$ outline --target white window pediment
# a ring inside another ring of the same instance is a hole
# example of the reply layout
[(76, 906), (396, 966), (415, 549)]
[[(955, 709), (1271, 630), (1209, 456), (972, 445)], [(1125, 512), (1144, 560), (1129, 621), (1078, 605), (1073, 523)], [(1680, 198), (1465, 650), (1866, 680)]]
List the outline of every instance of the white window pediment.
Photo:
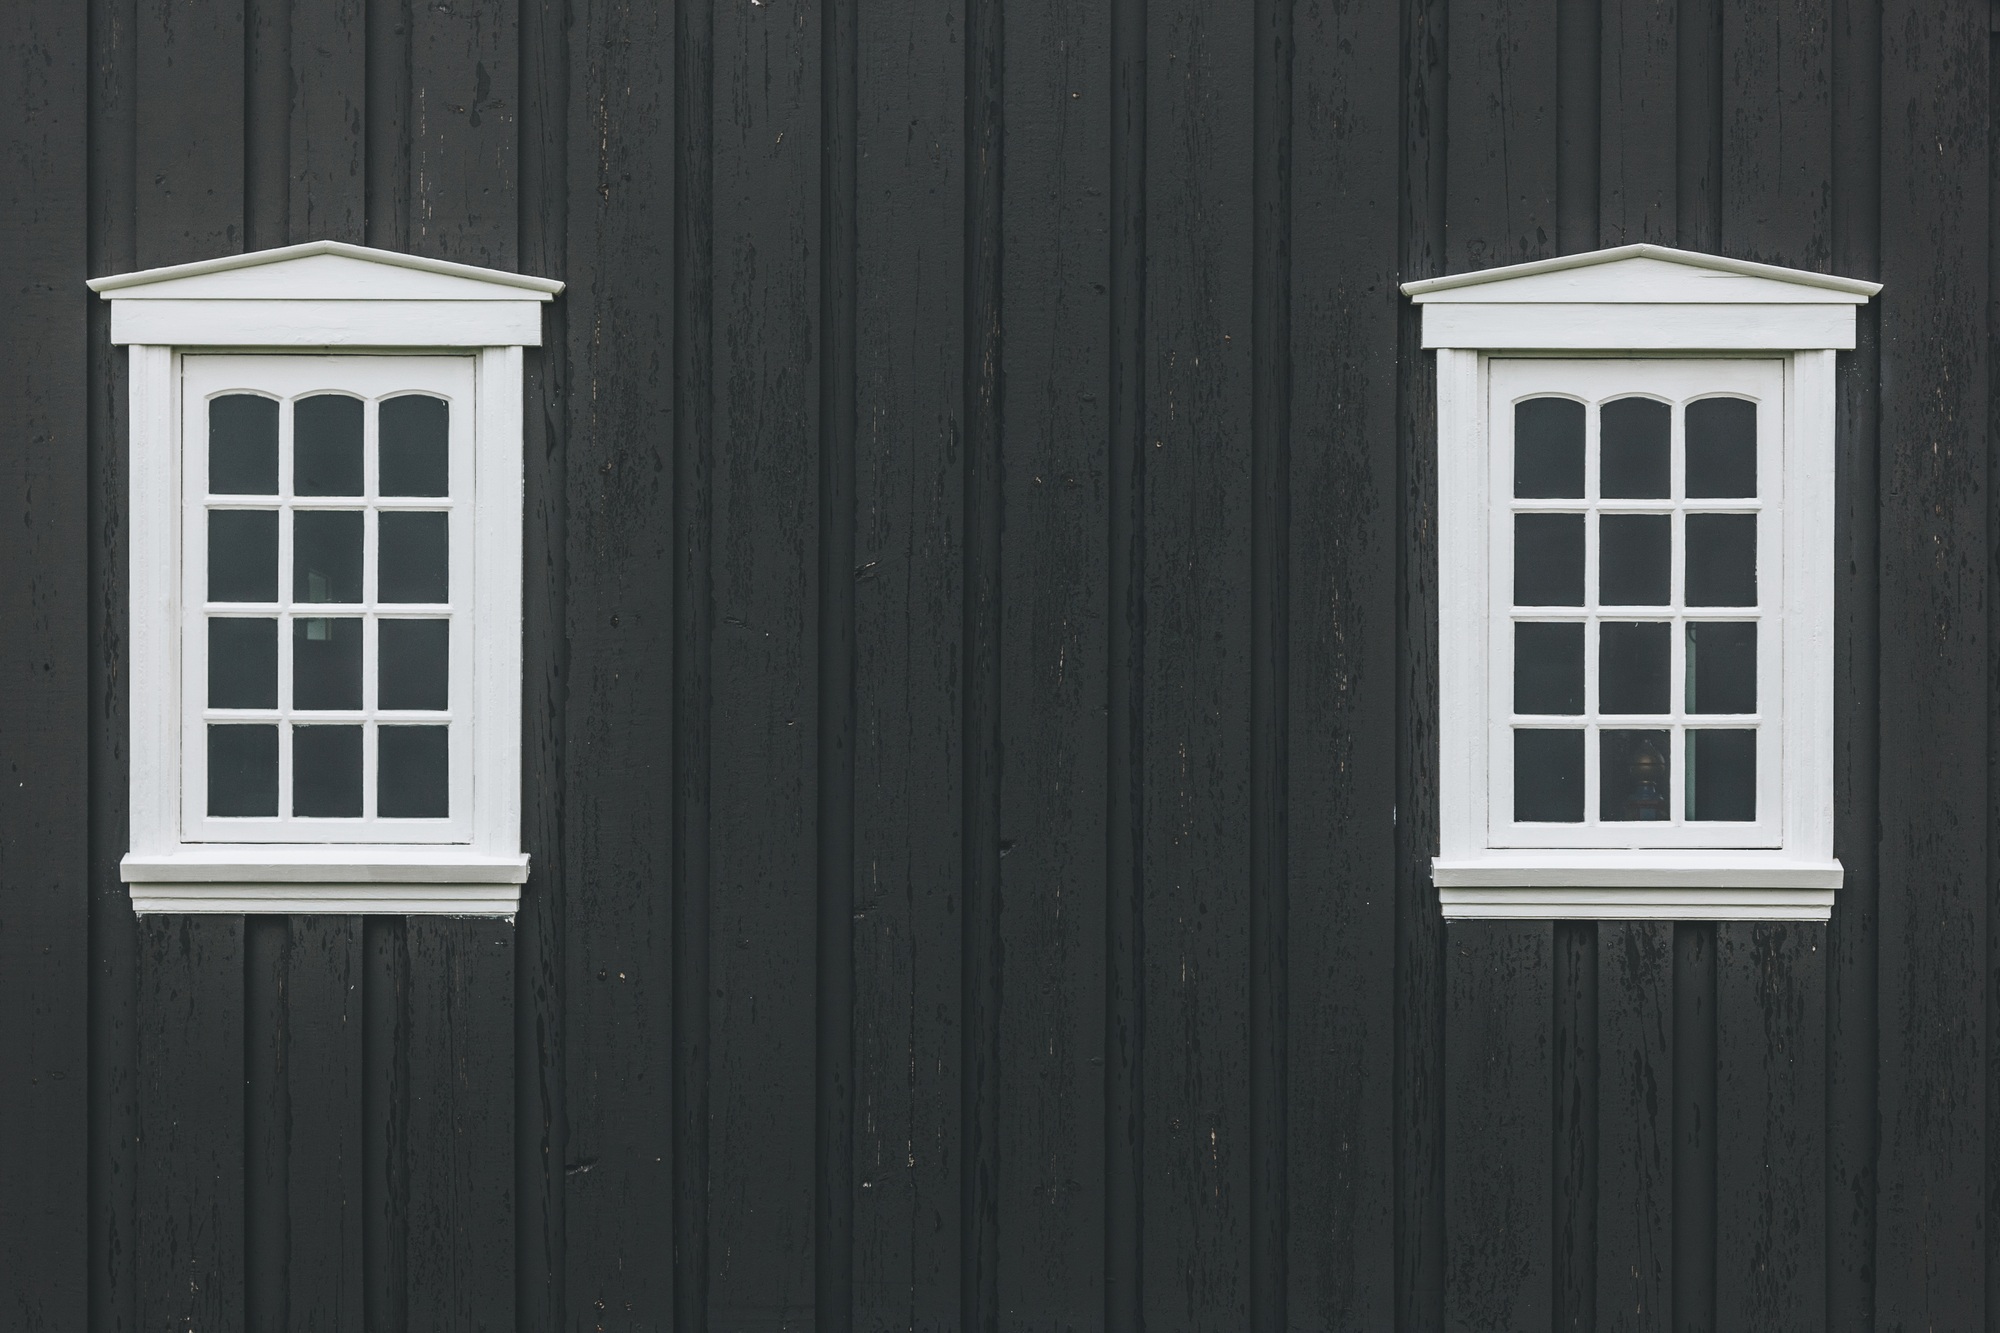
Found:
[(540, 344), (541, 309), (561, 283), (327, 241), (92, 281), (112, 307), (113, 341), (131, 348), (131, 837), (121, 868), (139, 911), (513, 914), (528, 867), (519, 847), (523, 347)]
[(1441, 829), (1433, 876), (1447, 917), (1824, 919), (1842, 875), (1832, 852), (1832, 685), (1835, 350), (1854, 346), (1854, 310), (1878, 284), (1641, 245), (1407, 284), (1423, 313), (1423, 344), (1438, 353)]

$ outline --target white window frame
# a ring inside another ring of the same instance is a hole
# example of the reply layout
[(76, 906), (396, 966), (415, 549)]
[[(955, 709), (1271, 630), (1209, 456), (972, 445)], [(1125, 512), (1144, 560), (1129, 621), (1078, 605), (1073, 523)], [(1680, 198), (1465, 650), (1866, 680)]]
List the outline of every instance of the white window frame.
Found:
[[(315, 243), (95, 280), (89, 285), (112, 303), (112, 341), (130, 348), (130, 843), (121, 867), (137, 912), (365, 912), (513, 916), (528, 869), (520, 836), (523, 348), (540, 344), (541, 306), (562, 289), (555, 281), (331, 242)], [(404, 821), (371, 830), (264, 832), (233, 839), (182, 795), (191, 766), (183, 749), (200, 726), (199, 654), (187, 650), (190, 626), (202, 616), (194, 570), (184, 558), (184, 526), (203, 505), (187, 464), (206, 438), (184, 439), (191, 409), (182, 392), (189, 357), (236, 356), (447, 356), (471, 361), (471, 490), (461, 502), (456, 458), (450, 497), (455, 518), (453, 604), (464, 578), (474, 652), (460, 654), (453, 631), (453, 719), (465, 698), (467, 763), (462, 770), (454, 744), (451, 818), (439, 823)], [(456, 569), (461, 549), (471, 556), (470, 569)]]
[[(1423, 310), (1423, 343), (1437, 355), (1440, 844), (1432, 872), (1446, 918), (1827, 919), (1843, 873), (1833, 853), (1834, 418), (1836, 350), (1853, 348), (1854, 309), (1880, 285), (1642, 244), (1404, 285)], [(1601, 825), (1563, 833), (1511, 823), (1511, 751), (1498, 743), (1511, 726), (1511, 549), (1500, 530), (1512, 527), (1511, 412), (1502, 413), (1493, 380), (1536, 358), (1574, 365), (1586, 360), (1774, 360), (1782, 366), (1781, 432), (1760, 431), (1759, 503), (1770, 508), (1778, 533), (1759, 523), (1760, 623), (1778, 629), (1760, 631), (1760, 723), (1759, 820), (1754, 828)], [(1766, 754), (1783, 755), (1778, 772), (1767, 771)]]

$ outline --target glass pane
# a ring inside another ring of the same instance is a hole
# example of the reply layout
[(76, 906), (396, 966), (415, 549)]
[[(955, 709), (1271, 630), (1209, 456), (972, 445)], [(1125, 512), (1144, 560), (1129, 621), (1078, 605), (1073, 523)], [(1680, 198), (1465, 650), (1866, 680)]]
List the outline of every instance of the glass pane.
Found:
[(1605, 622), (1600, 625), (1600, 687), (1599, 712), (1607, 714), (1662, 714), (1670, 711), (1671, 627), (1667, 622)]
[(379, 487), (381, 495), (437, 497), (448, 495), (448, 444), (449, 404), (442, 399), (419, 395), (393, 398), (382, 402), (379, 409)]
[(1579, 623), (1517, 623), (1515, 627), (1515, 678), (1514, 709), (1519, 714), (1581, 715), (1584, 702), (1584, 626)]
[(358, 511), (300, 511), (295, 514), (294, 541), (294, 600), (303, 603), (359, 603), (362, 599), (363, 514)]
[(1660, 821), (1670, 819), (1670, 737), (1666, 730), (1601, 730), (1600, 773), (1601, 792), (1600, 819), (1607, 822)]
[(1752, 822), (1756, 819), (1756, 731), (1752, 730), (1692, 730), (1687, 733), (1688, 763), (1686, 802), (1689, 820)]
[(1686, 518), (1686, 605), (1748, 607), (1757, 605), (1756, 546), (1756, 515), (1694, 514)]
[(1665, 403), (1643, 398), (1627, 398), (1604, 403), (1600, 411), (1600, 495), (1609, 498), (1668, 498), (1670, 482), (1670, 432), (1671, 408)]
[(1686, 707), (1690, 713), (1755, 713), (1757, 706), (1757, 625), (1753, 622), (1689, 623), (1686, 629)]
[(272, 510), (213, 510), (209, 511), (208, 596), (212, 602), (276, 602), (278, 581), (278, 513)]
[(363, 492), (363, 408), (360, 399), (328, 394), (302, 398), (294, 403), (294, 494), (302, 496), (360, 496)]
[(302, 725), (293, 727), (293, 815), (304, 817), (359, 817), (362, 813), (362, 727), (358, 725)]
[(272, 817), (278, 813), (278, 737), (276, 725), (225, 724), (208, 726), (207, 807), (209, 816)]
[(387, 603), (444, 603), (449, 600), (448, 577), (448, 514), (436, 512), (397, 513), (384, 511), (379, 517), (379, 601)]
[(1686, 494), (1692, 498), (1754, 498), (1757, 494), (1757, 467), (1756, 444), (1757, 404), (1742, 399), (1720, 398), (1700, 400), (1687, 405), (1685, 418)]
[(1547, 730), (1521, 729), (1515, 730), (1514, 816), (1517, 822), (1580, 823), (1584, 812), (1584, 733), (1579, 730)]
[(1583, 602), (1584, 566), (1584, 516), (1580, 514), (1522, 514), (1516, 516), (1515, 541), (1514, 604), (1524, 606), (1580, 606)]
[(208, 623), (208, 706), (214, 708), (277, 708), (277, 620), (269, 618), (211, 618)]
[(1670, 597), (1671, 551), (1671, 520), (1667, 514), (1651, 515), (1603, 515), (1600, 520), (1600, 604), (1608, 606), (1648, 606), (1668, 604)]
[(1566, 399), (1536, 398), (1515, 404), (1515, 496), (1525, 498), (1583, 498), (1585, 472), (1585, 425), (1583, 404)]
[(421, 709), (442, 710), (448, 707), (448, 665), (449, 621), (442, 619), (385, 619), (378, 621), (379, 645), (378, 705), (383, 709)]
[(214, 494), (276, 495), (278, 487), (278, 405), (276, 400), (238, 393), (211, 399), (209, 406), (209, 493)]
[(358, 618), (301, 617), (294, 620), (293, 680), (293, 708), (304, 710), (358, 709), (362, 708), (362, 621)]
[(448, 726), (384, 726), (379, 729), (378, 814), (385, 818), (445, 818), (448, 814)]

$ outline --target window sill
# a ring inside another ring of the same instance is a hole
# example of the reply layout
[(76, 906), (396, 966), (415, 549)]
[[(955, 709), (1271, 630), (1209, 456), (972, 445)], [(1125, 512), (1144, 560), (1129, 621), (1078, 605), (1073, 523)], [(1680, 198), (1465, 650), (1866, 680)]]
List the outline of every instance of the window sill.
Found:
[(1474, 858), (1434, 859), (1433, 877), (1446, 919), (1828, 920), (1844, 872), (1838, 860), (1803, 860), (1772, 853), (1621, 851), (1555, 852), (1490, 852)]
[(250, 913), (423, 914), (513, 917), (529, 867), (526, 855), (484, 855), (461, 846), (238, 846), (200, 845), (158, 854), (128, 854), (121, 863), (121, 876), (130, 887), (136, 913)]

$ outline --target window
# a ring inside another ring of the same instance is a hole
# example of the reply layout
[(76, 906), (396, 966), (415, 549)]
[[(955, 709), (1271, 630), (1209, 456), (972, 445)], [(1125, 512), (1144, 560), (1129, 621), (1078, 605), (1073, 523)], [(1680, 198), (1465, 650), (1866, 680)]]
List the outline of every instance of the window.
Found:
[(540, 308), (561, 286), (552, 282), (326, 242), (94, 281), (112, 303), (113, 341), (131, 346), (132, 834), (123, 868), (137, 911), (513, 913), (528, 867), (519, 847), (522, 346), (539, 343)]
[(1833, 355), (1853, 343), (1853, 309), (1876, 285), (1642, 245), (1407, 285), (1424, 310), (1424, 342), (1438, 353), (1441, 847), (1432, 869), (1446, 916), (1824, 918), (1842, 873), (1832, 854)]

